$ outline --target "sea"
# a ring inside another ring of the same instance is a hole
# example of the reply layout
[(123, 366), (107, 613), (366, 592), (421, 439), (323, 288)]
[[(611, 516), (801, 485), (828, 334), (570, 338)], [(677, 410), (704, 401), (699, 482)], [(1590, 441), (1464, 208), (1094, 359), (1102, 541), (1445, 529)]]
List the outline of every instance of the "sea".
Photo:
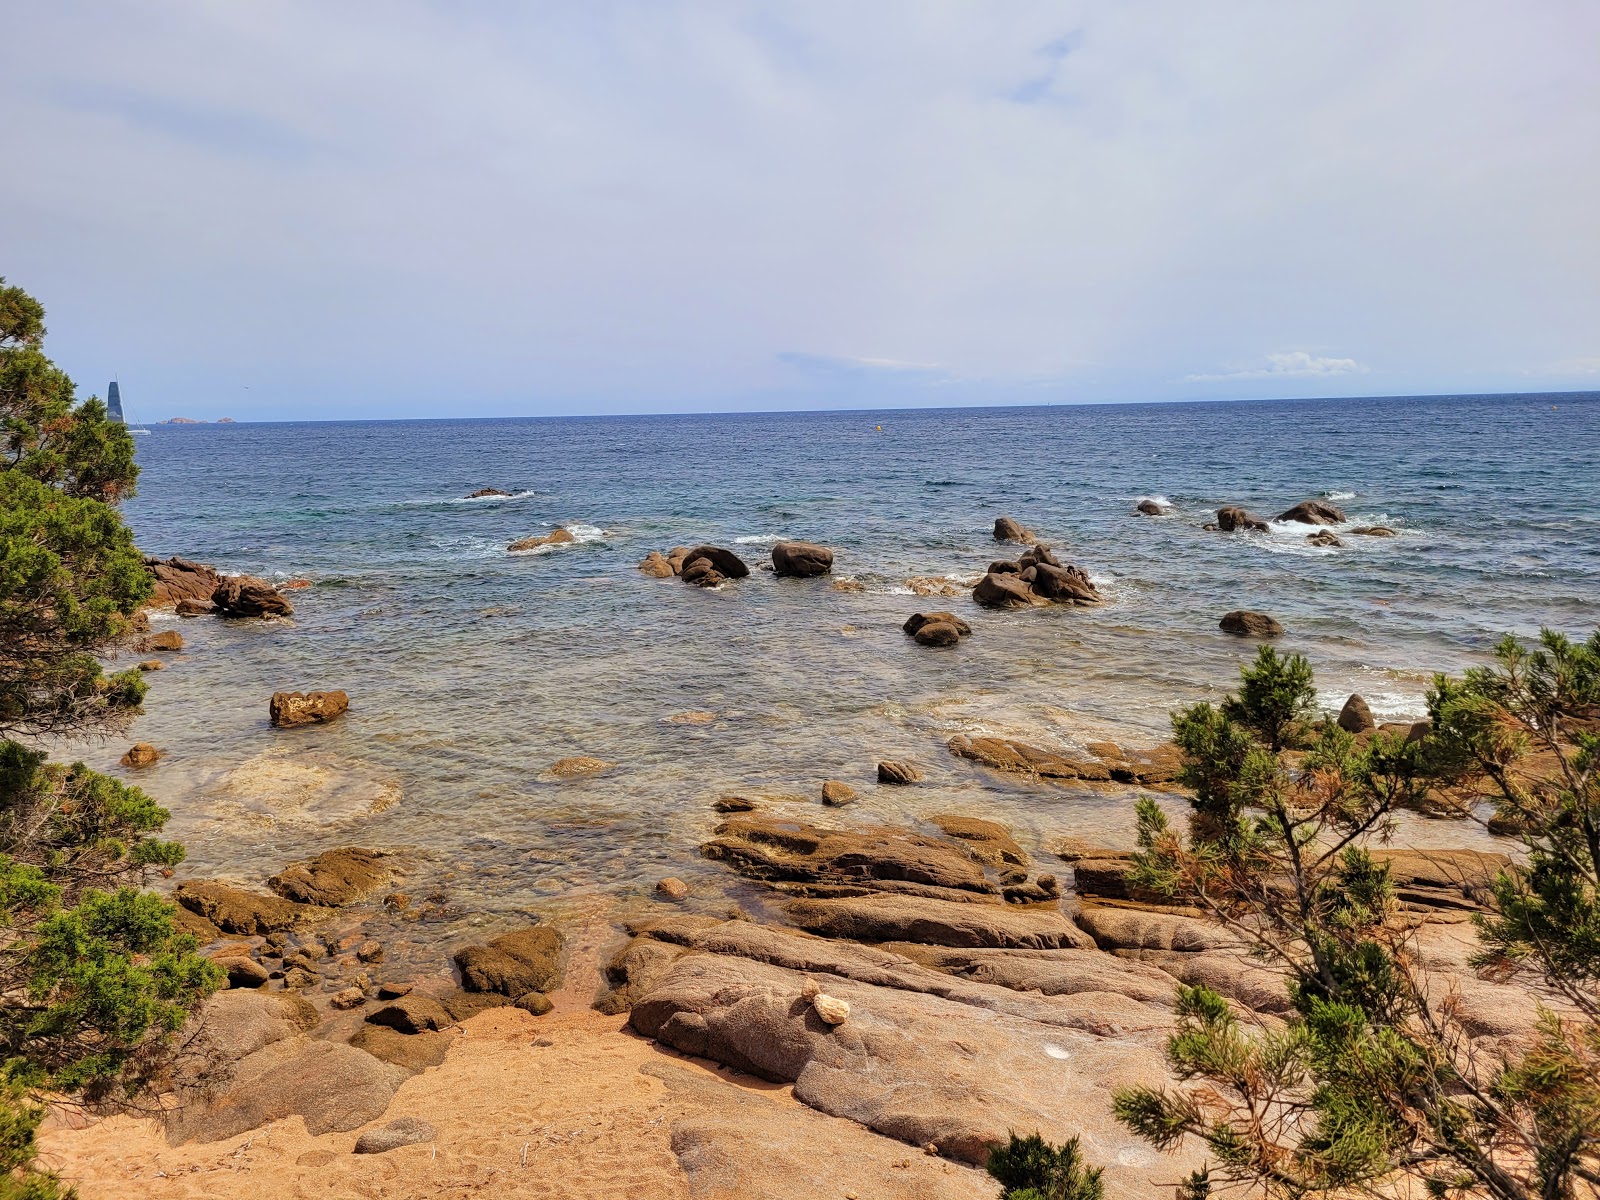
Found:
[[(1286, 627), (1278, 645), (1310, 659), (1327, 710), (1360, 692), (1381, 722), (1418, 719), (1432, 676), (1483, 663), (1501, 635), (1535, 636), (1544, 626), (1584, 638), (1600, 625), (1600, 393), (1549, 395), (619, 417), (157, 425), (138, 440), (139, 488), (124, 510), (141, 547), (279, 581), (304, 580), (289, 621), (154, 618), (184, 634), (126, 739), (74, 747), (91, 764), (126, 775), (168, 807), (190, 857), (178, 877), (222, 878), (256, 888), (283, 864), (353, 844), (396, 851), (410, 913), (363, 917), (399, 956), (429, 968), (452, 941), (533, 915), (615, 920), (647, 903), (655, 881), (671, 874), (726, 908), (727, 871), (697, 854), (719, 819), (711, 802), (735, 794), (797, 821), (920, 828), (930, 814), (951, 812), (1003, 821), (1044, 863), (1061, 837), (1128, 845), (1134, 792), (997, 777), (947, 752), (952, 735), (997, 734), (1068, 751), (1105, 739), (1138, 749), (1167, 738), (1174, 709), (1226, 694), (1256, 645), (1218, 630), (1229, 609), (1264, 610)], [(1019, 552), (991, 536), (998, 516), (1013, 516), (1095, 580), (1103, 606), (989, 612), (966, 593), (990, 560)], [(1313, 496), (1343, 508), (1342, 548), (1313, 547), (1300, 523), (1232, 536), (1202, 529), (1221, 504), (1240, 504), (1267, 518)], [(649, 551), (704, 542), (732, 548), (753, 572), (714, 591), (644, 576), (635, 566)], [(278, 731), (267, 720), (275, 690), (345, 689), (351, 711), (329, 726)], [(836, 551), (833, 579), (780, 579), (758, 568), (786, 538), (820, 541)], [(900, 629), (914, 611), (955, 610), (974, 631), (955, 648), (924, 649)], [(1409, 818), (1395, 836), (1404, 845), (1489, 845), (1474, 825)], [(877, 786), (879, 759), (912, 760), (927, 777), (915, 788)], [(128, 740), (153, 742), (166, 757), (137, 772), (115, 765)], [(573, 543), (511, 554), (511, 541), (562, 526)], [(580, 779), (552, 774), (551, 764), (578, 755), (613, 765)], [(851, 784), (859, 800), (837, 811), (818, 804), (825, 779)], [(953, 598), (914, 595), (908, 579), (941, 576), (959, 589)], [(1372, 523), (1395, 528), (1392, 539), (1349, 534)], [(1169, 506), (1160, 518), (1134, 512), (1144, 497)], [(465, 499), (486, 486), (509, 496)]]

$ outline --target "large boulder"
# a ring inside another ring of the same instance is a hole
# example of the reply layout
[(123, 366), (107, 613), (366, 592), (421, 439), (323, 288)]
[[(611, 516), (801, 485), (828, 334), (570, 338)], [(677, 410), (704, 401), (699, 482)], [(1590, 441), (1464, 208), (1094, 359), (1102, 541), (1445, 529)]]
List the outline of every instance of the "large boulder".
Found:
[(680, 572), (686, 574), (692, 564), (699, 560), (707, 560), (712, 568), (727, 579), (737, 579), (747, 577), (750, 573), (747, 565), (733, 552), (724, 548), (707, 545), (701, 545), (688, 550), (683, 557)]
[(907, 635), (915, 636), (924, 626), (934, 623), (941, 623), (953, 626), (959, 636), (969, 636), (972, 631), (970, 626), (963, 620), (952, 613), (945, 611), (915, 613), (901, 626)]
[(329, 722), (344, 713), (350, 708), (348, 694), (341, 690), (330, 691), (296, 692), (275, 692), (269, 701), (269, 720), (274, 727), (292, 727)]
[(1031, 542), (1035, 535), (1031, 531), (1009, 516), (1003, 516), (996, 519), (993, 530), (993, 535), (996, 540), (1023, 543)]
[(1153, 499), (1146, 498), (1139, 501), (1136, 506), (1136, 511), (1141, 514), (1149, 516), (1159, 516), (1165, 513), (1165, 507), (1159, 502)]
[(1034, 576), (1032, 587), (1035, 592), (1056, 603), (1083, 605), (1099, 604), (1102, 597), (1083, 569), (1074, 564), (1060, 565), (1041, 561), (1033, 565)]
[(560, 978), (561, 938), (551, 926), (536, 925), (529, 928), (500, 936), (483, 945), (468, 946), (456, 952), (453, 960), (460, 971), (463, 988), (471, 992), (494, 993), (514, 999), (530, 992), (547, 992)]
[(155, 607), (171, 607), (184, 600), (209, 602), (222, 579), (211, 566), (174, 556), (164, 560), (146, 555), (144, 564), (154, 578), (154, 586), (149, 604)]
[(293, 615), (293, 606), (278, 590), (265, 580), (250, 576), (228, 576), (219, 582), (210, 597), (214, 610), (222, 616), (242, 618)]
[(306, 862), (291, 865), (269, 879), (267, 884), (275, 891), (293, 902), (327, 906), (341, 906), (360, 900), (391, 881), (393, 873), (381, 851), (357, 848), (343, 848), (326, 851)]
[(1312, 499), (1300, 502), (1275, 518), (1281, 522), (1296, 522), (1317, 525), (1345, 524), (1346, 517), (1343, 511), (1332, 505), (1320, 500)]
[(996, 608), (1016, 608), (1048, 605), (1050, 601), (1034, 591), (1028, 582), (1022, 580), (1018, 573), (1002, 573), (991, 570), (978, 581), (972, 592), (973, 600), (981, 606)]
[(774, 544), (771, 553), (774, 572), (779, 577), (811, 577), (831, 572), (834, 556), (833, 551), (825, 546), (801, 541), (784, 541)]
[(1277, 620), (1266, 614), (1249, 610), (1234, 610), (1224, 615), (1219, 621), (1219, 626), (1223, 631), (1239, 636), (1266, 638), (1278, 636), (1284, 632), (1284, 628)]
[(1360, 734), (1370, 732), (1376, 729), (1376, 722), (1368, 704), (1359, 694), (1352, 694), (1346, 701), (1338, 715), (1337, 722), (1340, 728), (1352, 734)]
[(650, 551), (638, 565), (641, 572), (653, 578), (670, 578), (677, 573), (670, 561), (658, 551)]
[(1217, 528), (1224, 532), (1232, 532), (1240, 530), (1252, 530), (1263, 531), (1268, 529), (1267, 522), (1239, 506), (1225, 506), (1217, 510), (1216, 519)]
[(701, 557), (684, 563), (680, 575), (683, 582), (704, 588), (715, 588), (726, 582), (728, 577), (716, 569), (709, 558)]

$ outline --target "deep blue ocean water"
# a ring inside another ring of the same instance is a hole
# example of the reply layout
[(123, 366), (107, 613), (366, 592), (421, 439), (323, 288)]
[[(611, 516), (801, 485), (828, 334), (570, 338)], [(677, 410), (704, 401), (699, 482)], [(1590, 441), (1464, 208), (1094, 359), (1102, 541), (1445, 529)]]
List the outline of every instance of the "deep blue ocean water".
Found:
[[(1005, 819), (1038, 848), (1057, 835), (1126, 836), (1129, 796), (1010, 784), (972, 771), (942, 748), (953, 732), (995, 731), (1066, 747), (1109, 736), (1138, 746), (1162, 738), (1171, 708), (1225, 691), (1254, 647), (1217, 630), (1218, 616), (1234, 607), (1264, 609), (1285, 623), (1284, 646), (1310, 655), (1329, 706), (1358, 689), (1384, 720), (1417, 716), (1430, 673), (1476, 663), (1502, 632), (1531, 634), (1544, 624), (1581, 636), (1600, 626), (1600, 394), (1540, 396), (600, 418), (156, 426), (137, 441), (142, 480), (126, 514), (146, 552), (194, 557), (228, 570), (307, 579), (293, 623), (180, 622), (191, 648), (158, 676), (134, 735), (170, 752), (140, 780), (172, 808), (197, 872), (254, 881), (304, 852), (347, 843), (406, 849), (417, 887), (444, 895), (437, 933), (556, 903), (626, 903), (664, 873), (692, 876), (717, 793), (765, 794), (769, 806), (814, 820), (823, 779), (851, 781), (864, 799), (834, 819), (908, 821), (944, 810)], [(1014, 515), (1102, 584), (1104, 607), (999, 613), (909, 594), (910, 576), (969, 580), (993, 558), (1015, 554), (989, 536), (997, 515)], [(708, 541), (731, 546), (755, 565), (779, 536), (823, 541), (837, 550), (835, 576), (864, 586), (858, 593), (759, 573), (714, 592), (644, 577), (634, 566), (649, 550)], [(1240, 503), (1266, 517), (1320, 495), (1361, 524), (1391, 524), (1398, 538), (1346, 537), (1343, 550), (1309, 547), (1305, 525), (1231, 537), (1200, 529), (1222, 503)], [(266, 727), (266, 697), (279, 688), (346, 688), (353, 712), (335, 726), (292, 733)], [(912, 611), (955, 607), (976, 631), (955, 650), (920, 649), (899, 628)], [(927, 786), (896, 791), (871, 784), (880, 757), (913, 758), (929, 770)], [(567, 755), (594, 755), (618, 766), (593, 780), (559, 783), (545, 769)], [(511, 540), (562, 524), (581, 541), (542, 554), (507, 554)], [(1140, 497), (1170, 500), (1170, 516), (1134, 516)], [(484, 485), (516, 493), (510, 500), (463, 500)], [(1465, 830), (1416, 834), (1459, 845)]]

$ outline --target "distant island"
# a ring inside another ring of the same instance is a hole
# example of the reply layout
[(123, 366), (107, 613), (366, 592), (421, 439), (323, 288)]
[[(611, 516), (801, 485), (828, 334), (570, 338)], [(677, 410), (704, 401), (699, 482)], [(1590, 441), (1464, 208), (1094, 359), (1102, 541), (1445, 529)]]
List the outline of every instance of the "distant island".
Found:
[[(204, 420), (182, 417), (174, 417), (158, 423), (172, 425), (196, 425), (210, 423)], [(221, 424), (235, 423), (234, 418), (228, 417), (218, 418), (216, 423)]]

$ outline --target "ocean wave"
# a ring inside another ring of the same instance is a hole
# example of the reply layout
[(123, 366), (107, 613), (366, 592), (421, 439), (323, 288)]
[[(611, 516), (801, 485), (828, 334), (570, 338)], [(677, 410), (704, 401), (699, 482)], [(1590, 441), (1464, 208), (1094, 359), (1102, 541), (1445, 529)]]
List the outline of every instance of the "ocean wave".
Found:
[(534, 489), (526, 489), (509, 495), (472, 497), (463, 496), (443, 497), (418, 497), (399, 502), (398, 507), (429, 507), (463, 505), (495, 504), (535, 497), (539, 494)]
[(1350, 500), (1356, 498), (1359, 493), (1352, 491), (1330, 491), (1323, 492), (1323, 497), (1329, 500), (1334, 501)]
[(733, 544), (739, 545), (769, 545), (788, 540), (784, 534), (756, 534), (734, 537)]
[(578, 523), (552, 527), (563, 528), (574, 537), (571, 542), (551, 542), (521, 550), (506, 549), (506, 553), (515, 556), (536, 556), (574, 547), (604, 541), (607, 532), (601, 527)]

